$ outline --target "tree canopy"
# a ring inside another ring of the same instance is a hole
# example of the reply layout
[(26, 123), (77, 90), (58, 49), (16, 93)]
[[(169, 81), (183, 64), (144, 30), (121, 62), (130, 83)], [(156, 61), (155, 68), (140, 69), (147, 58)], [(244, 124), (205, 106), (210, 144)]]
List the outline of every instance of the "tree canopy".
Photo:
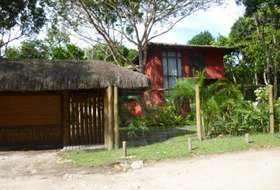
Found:
[(0, 40), (0, 58), (4, 55), (7, 48), (8, 44), (12, 41), (20, 38), (24, 36), (29, 36), (35, 33), (38, 33), (41, 28), (43, 27), (47, 20), (47, 15), (46, 17), (45, 9), (46, 5), (49, 5), (49, 0), (44, 1), (40, 0), (1, 0), (0, 3)]
[[(243, 17), (239, 18), (234, 24), (229, 36), (233, 44), (239, 48), (239, 52), (242, 56), (239, 62), (234, 69), (243, 68), (243, 79), (241, 82), (248, 81), (248, 84), (266, 84), (264, 85), (273, 84), (274, 88), (274, 97), (276, 100), (277, 94), (278, 79), (280, 56), (280, 13), (279, 0), (261, 0), (257, 1), (241, 0), (237, 3), (243, 3), (247, 9)], [(244, 77), (248, 78), (244, 81)]]
[(215, 41), (215, 39), (209, 31), (206, 31), (202, 32), (196, 35), (190, 40), (186, 43), (188, 44), (197, 45), (210, 45), (212, 41)]
[[(137, 47), (139, 54), (139, 60), (140, 70), (144, 73), (147, 56), (147, 43), (151, 40), (169, 31), (181, 20), (193, 13), (199, 10), (208, 10), (211, 6), (223, 4), (224, 0), (187, 0), (189, 1), (183, 0), (147, 0), (125, 1), (112, 0), (108, 1), (86, 0), (57, 0), (55, 6), (60, 14), (60, 16), (67, 20), (69, 25), (77, 30), (81, 24), (84, 24), (92, 26), (108, 45), (116, 62), (120, 65), (117, 56), (120, 56), (127, 62), (137, 69), (135, 65), (123, 55), (121, 49), (115, 44), (115, 36), (119, 34), (118, 38), (122, 39), (123, 38)], [(160, 30), (155, 29), (158, 25), (162, 26)]]

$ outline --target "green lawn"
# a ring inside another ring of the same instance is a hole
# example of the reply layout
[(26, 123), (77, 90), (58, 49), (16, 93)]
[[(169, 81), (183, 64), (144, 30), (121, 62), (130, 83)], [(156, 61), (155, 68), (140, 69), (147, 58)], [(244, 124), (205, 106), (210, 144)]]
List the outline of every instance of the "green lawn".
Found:
[[(269, 148), (272, 147), (280, 146), (280, 139), (276, 138), (274, 134), (258, 134), (250, 135), (250, 142), (248, 145), (245, 141), (245, 136), (216, 138), (199, 141), (197, 139), (195, 131), (191, 131), (194, 133), (184, 131), (176, 136), (165, 141), (160, 143), (156, 143), (144, 146), (134, 147), (128, 147), (127, 150), (128, 157), (123, 159), (123, 153), (122, 149), (112, 150), (113, 151), (101, 150), (91, 150), (69, 151), (65, 152), (61, 155), (63, 159), (71, 160), (71, 162), (67, 162), (70, 166), (75, 167), (83, 166), (86, 167), (93, 167), (108, 166), (126, 160), (129, 162), (134, 160), (155, 161), (174, 158), (193, 157), (202, 155), (217, 154), (228, 152), (241, 151), (251, 149)], [(188, 148), (188, 138), (192, 138), (192, 152)]]

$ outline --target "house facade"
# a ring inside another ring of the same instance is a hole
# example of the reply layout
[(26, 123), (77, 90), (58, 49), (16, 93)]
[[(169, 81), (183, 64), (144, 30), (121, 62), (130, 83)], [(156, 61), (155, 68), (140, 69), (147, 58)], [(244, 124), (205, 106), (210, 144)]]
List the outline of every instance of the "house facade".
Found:
[[(175, 44), (153, 43), (149, 43), (148, 46), (147, 59), (145, 71), (145, 74), (150, 77), (151, 83), (151, 90), (148, 92), (149, 96), (145, 96), (145, 103), (149, 102), (152, 106), (156, 106), (160, 105), (164, 96), (168, 91), (168, 89), (174, 86), (178, 78), (183, 77), (195, 77), (195, 72), (205, 70), (205, 77), (207, 84), (218, 79), (224, 78), (224, 69), (223, 56), (231, 52), (236, 48), (232, 47), (214, 46), (196, 45), (185, 45)], [(133, 102), (134, 106), (126, 105), (132, 109), (133, 114), (137, 115), (141, 115), (142, 113), (140, 106), (135, 102)]]

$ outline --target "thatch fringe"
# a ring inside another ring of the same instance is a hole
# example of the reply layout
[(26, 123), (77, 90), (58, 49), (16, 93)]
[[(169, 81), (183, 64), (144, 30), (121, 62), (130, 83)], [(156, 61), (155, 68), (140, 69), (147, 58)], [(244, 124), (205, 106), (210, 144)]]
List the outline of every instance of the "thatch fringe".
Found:
[(64, 60), (30, 59), (0, 59), (0, 91), (38, 91), (83, 90), (104, 88), (108, 86), (117, 86), (123, 89), (146, 89), (150, 88), (150, 81), (149, 77), (143, 74), (131, 71), (125, 68), (104, 61), (96, 60)]

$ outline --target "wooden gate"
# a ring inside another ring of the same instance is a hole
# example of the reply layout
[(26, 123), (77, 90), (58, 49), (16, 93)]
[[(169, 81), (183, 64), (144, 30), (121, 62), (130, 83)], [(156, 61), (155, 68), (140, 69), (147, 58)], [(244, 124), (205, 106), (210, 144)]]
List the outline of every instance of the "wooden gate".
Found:
[(61, 93), (33, 93), (4, 93), (0, 94), (0, 147), (4, 148), (43, 147), (51, 147), (56, 146), (60, 147), (62, 144), (62, 128), (61, 97)]
[(73, 145), (97, 144), (101, 144), (104, 143), (103, 112), (103, 102), (101, 93), (71, 93), (70, 100), (70, 144)]

